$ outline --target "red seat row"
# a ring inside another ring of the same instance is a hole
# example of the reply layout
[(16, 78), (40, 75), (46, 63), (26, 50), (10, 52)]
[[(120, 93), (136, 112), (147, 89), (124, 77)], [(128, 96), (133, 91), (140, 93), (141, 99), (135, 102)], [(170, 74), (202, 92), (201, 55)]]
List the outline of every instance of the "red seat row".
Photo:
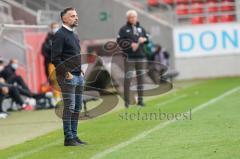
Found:
[(148, 7), (149, 6), (157, 6), (159, 3), (159, 1), (157, 0), (147, 0)]
[(205, 4), (198, 3), (194, 3), (190, 5), (184, 4), (180, 4), (176, 6), (175, 10), (176, 14), (180, 15), (195, 14), (201, 14), (205, 12), (205, 6), (207, 10), (207, 12), (212, 13), (220, 11), (223, 12), (234, 11), (235, 9), (235, 7), (233, 3), (229, 2), (223, 2), (223, 3), (219, 5), (219, 4), (214, 2), (210, 2)]
[[(175, 4), (179, 4), (183, 3), (181, 4), (196, 3), (197, 2), (198, 3), (213, 2), (220, 2), (217, 0), (205, 0), (207, 1), (201, 0), (163, 0), (164, 3), (172, 5)], [(221, 2), (233, 2), (236, 0), (221, 0)], [(159, 1), (157, 0), (147, 0), (150, 1)]]
[[(171, 5), (174, 4), (172, 7), (176, 8), (175, 9), (176, 14), (180, 17), (182, 16), (188, 18), (187, 15), (192, 15), (195, 17), (189, 19), (192, 24), (202, 24), (208, 22), (206, 23), (233, 22), (236, 20), (235, 15), (233, 15), (232, 11), (235, 11), (235, 0), (221, 0), (223, 1), (217, 0), (167, 0), (163, 0), (161, 1)], [(158, 5), (160, 0), (147, 0), (149, 6), (156, 6)], [(204, 18), (204, 13), (210, 13), (209, 16), (205, 17)], [(222, 12), (221, 16), (217, 13)]]
[(227, 22), (234, 22), (235, 20), (235, 16), (233, 15), (224, 15), (220, 16), (208, 16), (207, 18), (199, 16), (194, 17), (191, 19), (191, 23), (196, 25), (197, 24), (203, 24), (207, 22), (210, 23), (217, 23), (222, 22), (220, 23)]

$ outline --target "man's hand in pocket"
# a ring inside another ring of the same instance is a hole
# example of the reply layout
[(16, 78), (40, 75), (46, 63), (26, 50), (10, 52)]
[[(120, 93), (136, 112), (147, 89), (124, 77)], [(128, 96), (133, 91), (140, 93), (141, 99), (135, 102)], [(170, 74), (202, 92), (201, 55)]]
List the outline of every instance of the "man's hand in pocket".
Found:
[(66, 75), (66, 79), (70, 80), (73, 79), (73, 75), (69, 72), (67, 72)]
[(9, 91), (8, 87), (3, 87), (2, 86), (1, 91), (4, 95), (6, 95), (10, 92)]

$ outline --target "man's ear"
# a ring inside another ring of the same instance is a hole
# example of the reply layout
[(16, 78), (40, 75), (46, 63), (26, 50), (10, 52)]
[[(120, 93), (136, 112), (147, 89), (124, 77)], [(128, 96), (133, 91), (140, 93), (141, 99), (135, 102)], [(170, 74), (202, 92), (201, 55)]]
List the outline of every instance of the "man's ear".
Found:
[(62, 17), (62, 22), (65, 23), (66, 23), (65, 18), (65, 16)]

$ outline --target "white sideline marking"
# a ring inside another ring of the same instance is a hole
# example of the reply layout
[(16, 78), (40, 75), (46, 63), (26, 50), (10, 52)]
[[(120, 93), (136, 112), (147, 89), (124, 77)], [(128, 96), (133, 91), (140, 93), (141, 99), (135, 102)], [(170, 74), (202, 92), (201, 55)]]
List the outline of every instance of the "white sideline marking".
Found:
[[(52, 146), (54, 146), (61, 143), (62, 141), (63, 140), (58, 140), (54, 142), (45, 146), (43, 146), (37, 149), (32, 149), (34, 150), (27, 151), (18, 155), (11, 157), (7, 158), (10, 159), (17, 159), (22, 158), (27, 156), (38, 152), (48, 148)], [(171, 100), (166, 100), (166, 101), (161, 103), (155, 106), (158, 107), (174, 102), (187, 96), (186, 94), (182, 94), (184, 95), (180, 95), (176, 97), (169, 99)]]
[(156, 105), (154, 106), (157, 107), (158, 107), (171, 103), (183, 98), (187, 97), (187, 95), (185, 94), (181, 95), (180, 95), (176, 97), (172, 98), (171, 99)]
[[(29, 151), (24, 151), (26, 152), (20, 153), (21, 154), (14, 156), (6, 158), (8, 159), (17, 159), (25, 157), (41, 151), (50, 147), (63, 143), (63, 139), (57, 139), (59, 140), (55, 140), (55, 141), (48, 144), (44, 146), (39, 146), (39, 148), (33, 149)], [(85, 133), (81, 133), (78, 135), (82, 135)]]
[[(39, 147), (38, 149), (34, 149), (29, 151), (23, 152), (25, 153), (19, 153), (21, 154), (12, 157), (6, 158), (9, 159), (17, 159), (22, 158), (27, 156), (41, 151), (50, 147), (61, 143), (62, 141), (63, 140), (58, 140), (54, 142), (52, 142), (52, 143), (45, 146)], [(161, 103), (155, 106), (159, 107), (163, 105), (165, 105), (173, 102), (182, 98), (186, 97), (188, 95), (184, 94), (182, 95), (180, 95), (176, 97), (169, 99), (171, 100), (166, 100), (166, 101)]]
[(47, 146), (42, 146), (38, 148), (30, 150), (31, 151), (28, 151), (21, 153), (18, 155), (11, 157), (6, 158), (8, 159), (17, 159), (25, 157), (38, 152), (48, 148), (55, 145), (59, 144), (64, 141), (60, 140), (56, 140), (56, 141), (46, 145)]
[[(11, 157), (7, 158), (10, 159), (17, 159), (25, 157), (30, 155), (41, 151), (50, 147), (61, 143), (62, 141), (63, 140), (58, 140), (54, 142), (52, 142), (52, 143), (45, 146), (39, 147), (38, 149), (34, 149), (29, 151), (27, 151), (18, 155)], [(163, 105), (165, 105), (173, 102), (183, 98), (187, 96), (186, 94), (182, 94), (184, 95), (180, 95), (176, 97), (169, 99), (171, 100), (166, 100), (166, 101), (161, 103), (155, 106), (159, 107)]]
[[(147, 131), (142, 132), (142, 133), (137, 136), (132, 138), (129, 140), (125, 142), (123, 142), (117, 145), (112, 148), (107, 149), (102, 152), (97, 154), (90, 159), (97, 159), (101, 158), (110, 153), (118, 150), (139, 140), (144, 138), (145, 137), (149, 134), (153, 132), (163, 128), (167, 126), (172, 123), (176, 122), (176, 120), (170, 120), (172, 121), (167, 121), (163, 123), (161, 123), (153, 128)], [(61, 143), (63, 141), (61, 140), (56, 140), (56, 141), (49, 144), (45, 146), (39, 147), (39, 148), (28, 151), (21, 153), (20, 154), (15, 156), (9, 157), (6, 159), (17, 159), (25, 157), (41, 151), (50, 147)], [(192, 114), (193, 113), (200, 110), (217, 101), (223, 98), (240, 90), (240, 87), (237, 87), (237, 88), (230, 90), (227, 92), (213, 99), (208, 102), (198, 106), (194, 109), (192, 110)], [(187, 95), (182, 95), (177, 98), (175, 98), (175, 102), (178, 98), (183, 98)], [(170, 101), (173, 101), (174, 99), (172, 99), (167, 101), (166, 100), (165, 104), (170, 103)], [(160, 104), (163, 105), (164, 105), (164, 103)]]
[[(93, 159), (100, 159), (109, 154), (115, 151), (117, 151), (135, 142), (144, 138), (151, 133), (163, 128), (164, 128), (169, 125), (179, 120), (170, 120), (165, 122), (164, 122), (157, 125), (151, 129), (144, 131), (135, 137), (130, 138), (129, 140), (121, 143), (117, 145), (102, 151), (103, 152), (98, 153), (92, 157), (90, 158)], [(205, 103), (201, 104), (197, 106), (193, 109), (192, 108), (192, 113), (194, 113), (222, 99), (229, 95), (230, 95), (240, 90), (240, 87), (238, 87), (233, 89), (232, 89), (226, 92), (221, 95), (214, 98)]]

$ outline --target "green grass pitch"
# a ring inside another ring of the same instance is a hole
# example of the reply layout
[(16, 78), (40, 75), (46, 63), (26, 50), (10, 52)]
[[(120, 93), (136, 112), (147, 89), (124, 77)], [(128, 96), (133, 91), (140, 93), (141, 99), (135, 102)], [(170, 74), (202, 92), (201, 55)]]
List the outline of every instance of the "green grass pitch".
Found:
[[(209, 80), (187, 87), (181, 88), (164, 95), (151, 99), (146, 102), (146, 107), (140, 109), (133, 105), (129, 110), (121, 109), (108, 114), (79, 124), (79, 136), (84, 140), (88, 141), (89, 145), (77, 147), (63, 147), (63, 134), (61, 129), (18, 145), (15, 145), (5, 149), (0, 150), (0, 159), (69, 159), (86, 159), (90, 158), (95, 159), (99, 158), (108, 159), (209, 159), (240, 159), (240, 78), (222, 78)], [(178, 120), (170, 119), (151, 118), (151, 121), (146, 115), (160, 111), (168, 115), (175, 114), (183, 115)], [(136, 114), (140, 112), (141, 117), (137, 119)], [(131, 121), (129, 116), (132, 115)]]

